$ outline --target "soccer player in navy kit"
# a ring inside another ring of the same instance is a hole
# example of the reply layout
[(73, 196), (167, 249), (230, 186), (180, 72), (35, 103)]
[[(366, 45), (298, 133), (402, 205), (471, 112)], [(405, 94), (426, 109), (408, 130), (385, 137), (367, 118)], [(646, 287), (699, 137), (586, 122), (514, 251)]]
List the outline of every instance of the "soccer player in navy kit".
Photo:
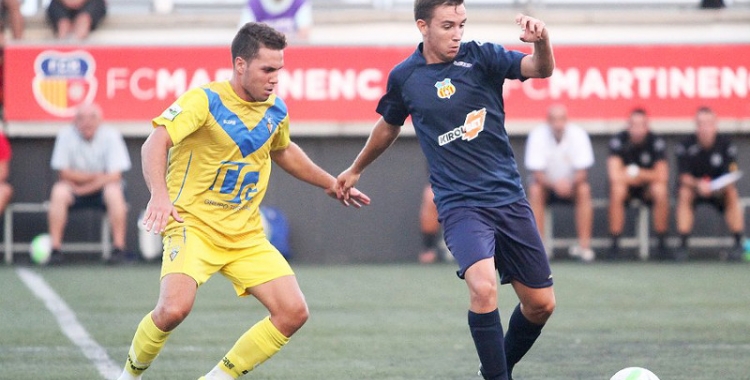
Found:
[[(555, 307), (551, 270), (524, 191), (504, 123), (502, 88), (505, 79), (541, 78), (550, 76), (554, 68), (554, 59), (547, 29), (542, 21), (518, 14), (515, 21), (521, 28), (520, 40), (534, 44), (534, 54), (505, 50), (502, 46), (490, 43), (461, 42), (466, 20), (466, 10), (462, 0), (415, 0), (414, 9), (416, 24), (424, 39), (415, 52), (391, 71), (386, 92), (376, 110), (382, 116), (375, 125), (366, 144), (351, 166), (338, 176), (338, 195), (345, 200), (365, 168), (395, 141), (406, 118), (410, 115), (420, 144), (429, 164), (430, 180), (447, 245), (459, 265), (458, 275), (466, 281), (470, 295), (469, 325), (481, 365), (480, 372), (485, 379), (510, 379), (513, 367), (532, 346)], [(520, 301), (509, 320), (507, 332), (504, 338), (498, 309), (496, 268), (500, 272), (501, 283), (511, 283)]]

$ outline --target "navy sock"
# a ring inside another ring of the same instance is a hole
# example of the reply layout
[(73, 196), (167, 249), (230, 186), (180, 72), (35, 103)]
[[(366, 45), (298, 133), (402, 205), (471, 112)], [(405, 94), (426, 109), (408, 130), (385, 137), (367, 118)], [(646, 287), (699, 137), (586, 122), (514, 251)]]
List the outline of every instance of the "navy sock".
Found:
[(539, 336), (544, 325), (533, 324), (523, 315), (519, 303), (516, 307), (509, 321), (507, 333), (505, 337), (505, 350), (508, 376), (511, 376), (513, 368), (530, 349)]
[(478, 314), (471, 311), (468, 312), (468, 321), (470, 329), (482, 367), (482, 373), (485, 379), (500, 380), (507, 380), (507, 374), (503, 338), (503, 333), (498, 310), (493, 311), (485, 314)]

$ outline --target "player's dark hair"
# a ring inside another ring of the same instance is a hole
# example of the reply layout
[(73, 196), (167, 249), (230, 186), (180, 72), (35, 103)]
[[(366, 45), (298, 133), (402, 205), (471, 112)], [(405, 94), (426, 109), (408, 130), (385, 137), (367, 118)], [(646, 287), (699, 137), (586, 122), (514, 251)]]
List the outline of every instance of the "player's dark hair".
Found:
[(631, 117), (637, 115), (648, 116), (647, 111), (643, 108), (638, 107), (640, 108), (635, 108), (630, 112)]
[(273, 50), (283, 50), (288, 45), (284, 34), (263, 23), (249, 22), (242, 26), (237, 33), (232, 42), (231, 46), (232, 62), (238, 57), (240, 57), (247, 61), (250, 61), (258, 56), (258, 52), (262, 46)]
[(702, 106), (698, 108), (695, 115), (703, 113), (714, 114), (714, 112), (710, 107), (706, 106)]
[(445, 5), (448, 6), (453, 6), (457, 7), (463, 4), (465, 0), (415, 0), (414, 5), (414, 15), (415, 21), (419, 20), (423, 20), (429, 23), (433, 17), (435, 8)]

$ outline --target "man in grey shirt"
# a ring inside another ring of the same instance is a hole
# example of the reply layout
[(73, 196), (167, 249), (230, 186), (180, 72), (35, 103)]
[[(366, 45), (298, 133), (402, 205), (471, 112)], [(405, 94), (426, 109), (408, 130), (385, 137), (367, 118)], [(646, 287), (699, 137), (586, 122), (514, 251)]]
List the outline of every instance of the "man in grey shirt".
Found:
[(50, 198), (48, 216), (49, 227), (52, 249), (52, 261), (57, 262), (62, 261), (61, 246), (69, 210), (77, 208), (104, 208), (112, 228), (113, 249), (112, 260), (117, 261), (123, 259), (125, 245), (127, 222), (127, 204), (125, 199), (122, 173), (131, 168), (131, 163), (125, 142), (119, 131), (111, 127), (101, 125), (102, 119), (102, 110), (97, 104), (89, 104), (78, 107), (72, 125), (61, 129), (56, 138), (50, 166), (59, 173), (59, 178), (52, 188)]

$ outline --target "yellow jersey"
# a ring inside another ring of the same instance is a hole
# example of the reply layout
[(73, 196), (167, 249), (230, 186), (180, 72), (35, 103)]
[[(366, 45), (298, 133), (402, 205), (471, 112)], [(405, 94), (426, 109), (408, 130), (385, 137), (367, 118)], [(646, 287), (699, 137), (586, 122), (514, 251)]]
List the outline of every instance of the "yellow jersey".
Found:
[(236, 94), (228, 81), (222, 81), (189, 90), (159, 116), (151, 120), (154, 127), (165, 126), (174, 145), (169, 152), (166, 180), (172, 202), (185, 223), (179, 223), (170, 218), (166, 231), (184, 228), (191, 228), (201, 232), (216, 245), (229, 248), (239, 248), (253, 246), (255, 238), (263, 236), (259, 207), (267, 188), (272, 165), (269, 152), (286, 148), (290, 144), (288, 112), (284, 101), (273, 94), (265, 102), (247, 102)]

